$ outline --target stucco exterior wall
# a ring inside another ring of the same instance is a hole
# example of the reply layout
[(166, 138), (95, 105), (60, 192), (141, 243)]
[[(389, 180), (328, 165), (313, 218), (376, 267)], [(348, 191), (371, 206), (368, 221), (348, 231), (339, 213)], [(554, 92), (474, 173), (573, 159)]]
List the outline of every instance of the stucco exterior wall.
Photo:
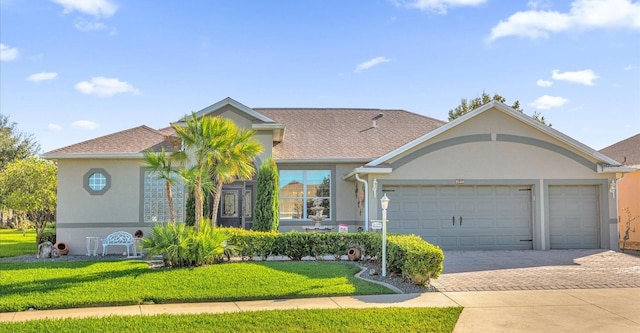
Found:
[[(618, 182), (618, 205), (620, 220), (619, 226), (620, 240), (620, 245), (622, 249), (624, 237), (627, 231), (627, 220), (635, 218), (635, 220), (631, 221), (629, 227), (629, 238), (624, 245), (624, 249), (631, 249), (640, 250), (640, 170), (627, 174), (624, 178)], [(630, 215), (624, 210), (628, 209)]]
[[(140, 174), (141, 160), (120, 159), (116, 160), (100, 159), (93, 160), (83, 159), (60, 159), (58, 163), (57, 242), (65, 242), (69, 246), (71, 254), (86, 253), (86, 236), (106, 237), (109, 233), (120, 230), (134, 232), (140, 229), (147, 234), (149, 225), (140, 222)], [(110, 175), (111, 186), (103, 195), (91, 195), (83, 186), (84, 175), (92, 168), (101, 168)], [(119, 249), (114, 249), (115, 253), (121, 253)]]

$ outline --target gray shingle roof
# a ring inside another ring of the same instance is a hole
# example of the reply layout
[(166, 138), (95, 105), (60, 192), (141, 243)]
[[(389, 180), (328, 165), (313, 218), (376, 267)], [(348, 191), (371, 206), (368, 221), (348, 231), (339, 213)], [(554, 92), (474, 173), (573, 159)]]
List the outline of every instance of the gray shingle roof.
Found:
[(626, 165), (632, 166), (636, 165), (640, 165), (640, 133), (626, 139), (602, 149), (599, 152), (612, 158), (617, 161)]
[[(402, 110), (372, 109), (299, 108), (254, 108), (254, 110), (286, 126), (283, 142), (274, 146), (273, 151), (274, 158), (281, 160), (314, 159), (372, 159), (383, 155), (445, 124), (445, 122)], [(376, 121), (377, 125), (374, 129), (372, 119), (380, 113), (384, 116)]]
[(149, 149), (156, 151), (160, 151), (163, 146), (166, 151), (175, 151), (172, 143), (164, 133), (143, 125), (141, 126), (125, 130), (89, 140), (61, 148), (47, 152), (42, 156), (65, 154), (116, 154), (141, 153)]
[[(255, 108), (253, 110), (286, 126), (284, 140), (273, 147), (273, 157), (279, 160), (369, 160), (383, 155), (445, 124), (445, 122), (402, 110), (370, 109), (304, 108)], [(167, 137), (176, 134), (172, 127), (168, 127), (157, 130), (144, 126), (133, 128), (47, 152), (42, 156), (84, 154), (117, 154), (140, 153), (148, 149), (159, 151), (162, 146), (168, 151), (173, 151), (173, 147)], [(377, 126), (373, 127), (372, 118), (382, 113), (382, 117), (376, 121)]]

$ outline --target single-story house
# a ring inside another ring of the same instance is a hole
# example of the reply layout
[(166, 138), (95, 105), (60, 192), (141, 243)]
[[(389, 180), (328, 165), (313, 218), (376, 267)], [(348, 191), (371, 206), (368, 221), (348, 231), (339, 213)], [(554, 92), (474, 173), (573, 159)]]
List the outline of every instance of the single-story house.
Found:
[(627, 166), (633, 167), (639, 170), (625, 174), (618, 175), (616, 181), (618, 189), (618, 208), (620, 241), (620, 248), (629, 249), (640, 250), (640, 133), (600, 150), (601, 153), (614, 159)]
[[(280, 231), (303, 230), (311, 221), (313, 199), (320, 198), (325, 208), (323, 225), (335, 228), (346, 225), (349, 232), (371, 229), (381, 217), (380, 199), (385, 193), (390, 200), (388, 211), (388, 232), (414, 234), (443, 248), (460, 250), (601, 248), (618, 249), (618, 230), (615, 192), (609, 192), (617, 173), (632, 171), (609, 157), (499, 102), (491, 102), (451, 122), (445, 122), (403, 110), (318, 108), (250, 108), (229, 97), (196, 112), (197, 116), (220, 116), (232, 119), (238, 126), (255, 130), (255, 137), (265, 148), (256, 165), (268, 157), (274, 157), (280, 173)], [(143, 152), (148, 149), (174, 151), (180, 147), (171, 127), (156, 129), (140, 126), (47, 152), (42, 157), (58, 162), (57, 238), (76, 253), (86, 252), (86, 237), (101, 237), (118, 230), (148, 232), (153, 222), (166, 222), (169, 217), (163, 184), (143, 164)], [(254, 179), (226, 185), (223, 189), (219, 215), (221, 225), (251, 228), (256, 186)], [(179, 184), (174, 186), (178, 220), (185, 216), (186, 189)]]

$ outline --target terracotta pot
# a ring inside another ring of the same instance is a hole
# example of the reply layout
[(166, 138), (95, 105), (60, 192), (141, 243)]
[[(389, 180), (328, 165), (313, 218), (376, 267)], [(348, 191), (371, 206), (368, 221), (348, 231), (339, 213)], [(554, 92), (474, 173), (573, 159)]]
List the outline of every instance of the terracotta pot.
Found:
[(60, 255), (67, 255), (69, 252), (69, 248), (67, 244), (63, 242), (58, 242), (54, 244), (54, 248), (56, 248), (59, 252)]
[(359, 248), (350, 248), (347, 253), (347, 255), (350, 261), (355, 261), (360, 260), (361, 256), (361, 252)]

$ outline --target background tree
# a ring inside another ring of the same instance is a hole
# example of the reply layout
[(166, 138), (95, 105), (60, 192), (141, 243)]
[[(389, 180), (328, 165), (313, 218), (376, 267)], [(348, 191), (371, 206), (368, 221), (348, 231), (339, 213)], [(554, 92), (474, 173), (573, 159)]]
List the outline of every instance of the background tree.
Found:
[[(506, 99), (502, 96), (496, 93), (492, 96), (483, 91), (482, 95), (478, 97), (468, 100), (465, 98), (461, 99), (460, 104), (454, 108), (449, 110), (448, 115), (448, 120), (451, 121), (460, 117), (470, 112), (491, 101), (497, 101), (506, 104)], [(551, 124), (547, 124), (545, 118), (538, 112), (534, 112), (532, 118), (546, 125), (551, 126)], [(519, 100), (517, 100), (510, 106), (515, 110), (522, 113), (525, 111), (521, 108)]]
[(34, 225), (38, 236), (42, 234), (47, 222), (53, 219), (56, 207), (57, 175), (57, 168), (52, 162), (34, 157), (22, 160), (17, 160), (8, 164), (4, 170), (0, 172), (0, 196), (4, 198), (3, 204), (6, 208), (13, 209), (24, 212)]
[(173, 202), (173, 194), (172, 187), (174, 183), (177, 172), (172, 166), (173, 161), (180, 163), (185, 160), (186, 155), (182, 152), (177, 152), (169, 156), (168, 157), (163, 147), (161, 152), (157, 153), (152, 151), (145, 151), (144, 154), (145, 165), (150, 168), (157, 177), (165, 181), (165, 187), (170, 214), (170, 221), (171, 223), (175, 222), (175, 214)]
[(28, 157), (36, 155), (40, 150), (40, 146), (31, 134), (25, 134), (17, 130), (16, 123), (10, 122), (8, 116), (0, 114), (0, 171), (4, 169), (11, 161), (25, 159)]
[(260, 231), (277, 231), (279, 227), (279, 175), (275, 161), (271, 157), (262, 163), (259, 169), (257, 177), (257, 186), (256, 203), (254, 209), (254, 217), (252, 229)]

